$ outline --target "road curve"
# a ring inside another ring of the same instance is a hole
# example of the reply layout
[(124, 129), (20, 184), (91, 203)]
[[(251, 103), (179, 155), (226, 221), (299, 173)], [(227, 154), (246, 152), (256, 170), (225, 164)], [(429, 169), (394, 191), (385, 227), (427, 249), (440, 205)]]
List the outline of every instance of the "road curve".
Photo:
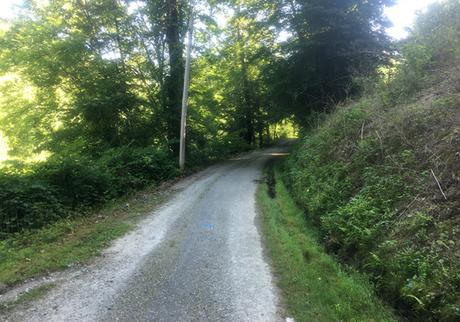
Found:
[(254, 152), (212, 167), (176, 184), (174, 197), (143, 220), (135, 230), (114, 242), (94, 264), (52, 278), (57, 286), (44, 298), (37, 301), (25, 310), (13, 312), (5, 319), (9, 321), (215, 321), (282, 321), (277, 293), (269, 267), (264, 257), (262, 241), (257, 225), (255, 198), (257, 184), (261, 178), (263, 165), (266, 161), (285, 149), (281, 147)]

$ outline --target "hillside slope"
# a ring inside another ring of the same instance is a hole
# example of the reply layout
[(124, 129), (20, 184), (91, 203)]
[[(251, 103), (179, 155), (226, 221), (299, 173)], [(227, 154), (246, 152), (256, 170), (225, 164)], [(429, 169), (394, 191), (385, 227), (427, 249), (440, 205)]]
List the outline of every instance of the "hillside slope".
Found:
[(338, 106), (335, 112), (306, 134), (285, 166), (285, 179), (298, 203), (304, 208), (308, 217), (319, 226), (328, 249), (346, 262), (369, 274), (379, 293), (403, 315), (412, 320), (428, 320), (457, 321), (460, 317), (460, 185), (460, 4), (456, 1), (449, 1), (432, 7), (427, 14), (420, 17), (411, 39), (401, 45), (401, 58), (370, 93), (361, 99)]

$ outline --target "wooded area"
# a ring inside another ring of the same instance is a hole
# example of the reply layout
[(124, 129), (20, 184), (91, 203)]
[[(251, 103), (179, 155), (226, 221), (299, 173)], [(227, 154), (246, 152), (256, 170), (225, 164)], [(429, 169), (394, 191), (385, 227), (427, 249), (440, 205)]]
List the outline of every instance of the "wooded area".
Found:
[[(160, 1), (52, 1), (47, 6), (30, 0), (22, 17), (14, 21), (4, 23), (2, 34), (2, 107), (2, 131), (7, 139), (11, 155), (21, 157), (44, 151), (68, 155), (86, 153), (94, 155), (108, 148), (129, 145), (133, 147), (155, 145), (177, 153), (177, 147), (184, 64), (184, 41), (190, 11), (189, 2), (180, 0)], [(206, 144), (241, 145), (240, 139), (248, 144), (263, 143), (271, 125), (294, 114), (300, 119), (306, 119), (312, 110), (319, 110), (356, 92), (358, 88), (352, 83), (352, 76), (371, 74), (388, 56), (388, 42), (383, 31), (386, 24), (381, 14), (383, 5), (392, 1), (199, 1), (194, 4), (198, 13), (195, 45), (191, 102), (190, 153)], [(278, 39), (281, 32), (288, 35), (285, 41)]]
[[(153, 178), (161, 180), (175, 175), (179, 148), (180, 111), (184, 76), (184, 48), (191, 3), (183, 0), (147, 1), (109, 0), (83, 1), (58, 0), (54, 1), (27, 1), (20, 17), (12, 21), (3, 21), (0, 41), (1, 105), (0, 125), (8, 147), (9, 160), (2, 167), (2, 199), (7, 201), (2, 212), (2, 232), (16, 231), (26, 227), (37, 227), (64, 215), (68, 211), (94, 205), (145, 185)], [(334, 103), (359, 92), (359, 84), (353, 83), (353, 76), (374, 74), (377, 66), (388, 60), (390, 44), (384, 33), (386, 22), (382, 15), (383, 6), (391, 1), (310, 1), (198, 1), (194, 3), (196, 31), (194, 46), (186, 149), (188, 165), (192, 166), (252, 147), (266, 145), (276, 136), (275, 125), (283, 121), (304, 123), (314, 112), (325, 111)], [(33, 199), (36, 193), (49, 196), (47, 201)]]
[[(380, 293), (407, 318), (453, 321), (460, 317), (457, 232), (447, 227), (459, 227), (453, 212), (458, 210), (457, 136), (458, 82), (460, 5), (458, 0), (443, 1), (419, 18), (409, 38), (400, 42), (390, 41), (384, 30), (390, 25), (382, 10), (395, 2), (391, 0), (26, 0), (20, 16), (11, 20), (0, 20), (0, 134), (8, 149), (8, 158), (0, 164), (0, 240), (68, 218), (78, 217), (128, 193), (181, 175), (178, 166), (182, 93), (184, 81), (186, 35), (191, 12), (195, 15), (186, 147), (187, 166), (189, 170), (238, 152), (271, 144), (287, 132), (297, 130), (303, 138), (284, 169), (286, 182), (300, 206), (319, 228), (329, 251), (368, 274)], [(436, 199), (441, 189), (444, 201)]]

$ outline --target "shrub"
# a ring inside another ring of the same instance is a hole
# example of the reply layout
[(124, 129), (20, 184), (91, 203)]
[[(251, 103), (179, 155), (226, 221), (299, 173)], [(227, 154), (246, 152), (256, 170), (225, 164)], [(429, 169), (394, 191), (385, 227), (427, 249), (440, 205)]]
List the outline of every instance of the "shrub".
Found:
[(150, 183), (158, 183), (174, 177), (178, 175), (178, 170), (173, 158), (169, 154), (164, 151), (156, 149), (152, 147), (148, 148), (135, 148), (123, 147), (116, 149), (112, 149), (105, 152), (98, 162), (99, 167), (109, 174), (111, 179), (111, 188), (110, 195), (113, 197), (119, 196), (131, 191), (144, 187)]
[(29, 229), (35, 229), (54, 222), (61, 218), (83, 214), (88, 210), (101, 205), (109, 199), (121, 196), (152, 183), (159, 183), (178, 175), (178, 171), (173, 159), (164, 151), (153, 148), (136, 148), (124, 147), (106, 151), (100, 158), (93, 160), (86, 157), (69, 157), (63, 158), (57, 157), (44, 163), (14, 172), (8, 167), (0, 177), (0, 239), (7, 235)]
[(24, 177), (16, 175), (0, 175), (0, 238), (4, 237), (8, 234), (14, 233), (26, 229), (39, 228), (44, 225), (48, 224), (68, 215), (69, 211), (59, 200), (59, 195), (55, 188), (51, 187), (47, 182), (33, 180), (28, 177)]
[(58, 161), (52, 161), (36, 169), (37, 176), (40, 180), (44, 180), (50, 185), (58, 191), (61, 202), (75, 209), (95, 206), (103, 202), (106, 198), (110, 191), (112, 178), (102, 169), (88, 160), (82, 159), (79, 160), (66, 158)]

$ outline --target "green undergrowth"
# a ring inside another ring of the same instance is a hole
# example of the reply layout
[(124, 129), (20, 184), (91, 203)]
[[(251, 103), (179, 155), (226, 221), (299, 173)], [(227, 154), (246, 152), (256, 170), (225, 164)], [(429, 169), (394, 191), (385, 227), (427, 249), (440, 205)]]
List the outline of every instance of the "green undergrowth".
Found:
[(167, 152), (153, 147), (145, 148), (132, 148), (128, 146), (105, 151), (97, 157), (92, 157), (77, 155), (55, 156), (42, 163), (19, 165), (6, 163), (0, 169), (0, 239), (7, 238), (13, 234), (41, 228), (59, 221), (79, 217), (92, 212), (117, 199), (144, 188), (152, 184), (159, 184), (165, 181), (178, 176), (179, 172), (172, 157)]
[(87, 263), (96, 256), (116, 238), (121, 236), (131, 229), (135, 223), (153, 210), (155, 206), (167, 198), (166, 194), (160, 193), (158, 187), (151, 186), (137, 193), (106, 205), (104, 209), (87, 216), (70, 219), (62, 220), (41, 229), (19, 233), (9, 238), (0, 241), (0, 284), (11, 286), (30, 278), (39, 276), (45, 273), (60, 270), (77, 265)]
[(275, 174), (269, 172), (269, 186), (265, 184), (261, 185), (258, 191), (258, 203), (262, 212), (262, 222), (266, 243), (279, 288), (281, 289), (285, 303), (287, 314), (293, 316), (296, 321), (391, 321), (395, 320), (390, 310), (376, 298), (366, 278), (338, 264), (332, 256), (328, 255), (318, 239), (318, 231), (307, 221), (303, 211), (297, 207), (281, 179), (278, 167), (275, 166)]

